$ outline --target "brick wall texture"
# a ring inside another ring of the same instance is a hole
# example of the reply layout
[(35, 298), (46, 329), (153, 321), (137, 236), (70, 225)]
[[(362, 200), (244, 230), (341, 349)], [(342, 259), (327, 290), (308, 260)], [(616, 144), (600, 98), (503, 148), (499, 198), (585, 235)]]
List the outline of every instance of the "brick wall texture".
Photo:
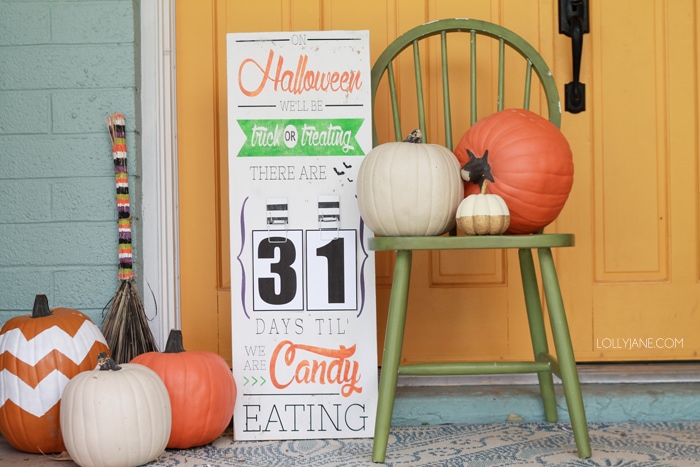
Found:
[[(136, 119), (135, 9), (133, 0), (69, 1), (0, 0), (0, 239), (0, 325), (13, 316), (30, 313), (36, 292), (46, 293), (51, 307), (75, 308), (89, 315), (100, 326), (103, 310), (116, 291), (118, 262), (115, 183), (110, 141), (104, 119), (113, 112), (120, 112), (126, 115), (130, 181), (133, 187), (138, 178), (134, 124)], [(132, 188), (132, 214), (135, 218), (134, 229), (138, 229), (138, 200)]]

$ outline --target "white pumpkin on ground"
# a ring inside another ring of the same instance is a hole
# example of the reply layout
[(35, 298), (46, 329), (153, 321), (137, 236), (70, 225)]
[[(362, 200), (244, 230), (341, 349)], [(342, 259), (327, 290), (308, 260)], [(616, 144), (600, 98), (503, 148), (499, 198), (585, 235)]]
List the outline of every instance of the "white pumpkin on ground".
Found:
[(510, 222), (510, 215), (509, 210), (503, 198), (498, 195), (486, 193), (487, 186), (487, 182), (484, 181), (481, 188), (481, 193), (467, 196), (459, 205), (456, 215), (457, 225), (459, 229), (468, 235), (498, 235), (503, 233), (508, 229)]
[(67, 452), (75, 463), (81, 466), (122, 467), (142, 465), (154, 460), (165, 450), (171, 431), (171, 408), (169, 396), (165, 385), (156, 372), (141, 364), (123, 364), (118, 366), (104, 354), (100, 355), (100, 369), (79, 373), (66, 385), (61, 402), (60, 425)]
[(405, 141), (384, 143), (373, 148), (364, 158), (357, 177), (357, 194), (359, 211), (367, 227), (377, 235), (386, 236), (429, 236), (443, 234), (454, 227), (456, 210), (464, 195), (459, 164), (450, 150), (438, 144), (421, 144), (421, 130), (415, 130)]

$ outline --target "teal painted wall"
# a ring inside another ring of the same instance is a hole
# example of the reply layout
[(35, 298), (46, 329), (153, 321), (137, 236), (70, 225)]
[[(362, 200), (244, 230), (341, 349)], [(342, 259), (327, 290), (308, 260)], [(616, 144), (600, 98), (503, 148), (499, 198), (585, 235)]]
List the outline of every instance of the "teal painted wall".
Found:
[(0, 239), (0, 324), (13, 316), (30, 312), (36, 292), (46, 293), (51, 307), (67, 307), (82, 310), (101, 326), (103, 309), (116, 291), (118, 262), (115, 184), (110, 141), (104, 119), (112, 113), (120, 112), (126, 115), (132, 214), (137, 219), (138, 194), (133, 188), (138, 180), (137, 149), (135, 140), (136, 104), (136, 68), (135, 15), (139, 3), (131, 0), (66, 1), (0, 0)]

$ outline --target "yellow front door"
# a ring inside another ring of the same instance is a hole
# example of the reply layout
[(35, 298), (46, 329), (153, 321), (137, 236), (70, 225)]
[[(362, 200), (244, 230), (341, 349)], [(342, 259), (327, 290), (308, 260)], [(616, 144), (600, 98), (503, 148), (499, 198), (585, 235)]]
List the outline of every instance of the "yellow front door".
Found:
[[(559, 219), (546, 230), (576, 233), (577, 247), (557, 252), (556, 261), (578, 361), (671, 360), (697, 359), (700, 346), (698, 299), (700, 295), (700, 251), (698, 138), (700, 38), (700, 11), (693, 0), (590, 0), (590, 34), (585, 34), (581, 80), (586, 83), (587, 105), (585, 113), (563, 115), (562, 130), (572, 146), (575, 162), (575, 186)], [(559, 33), (556, 0), (357, 0), (350, 2), (314, 0), (243, 2), (228, 0), (178, 0), (176, 4), (176, 43), (182, 322), (186, 348), (216, 351), (229, 360), (231, 351), (225, 44), (226, 32), (292, 30), (369, 29), (372, 57), (377, 57), (392, 39), (412, 27), (438, 18), (469, 17), (495, 22), (513, 30), (533, 44), (550, 64), (562, 94), (564, 84), (572, 79), (571, 40)], [(404, 359), (410, 361), (470, 359), (517, 359), (531, 355), (516, 255), (485, 251), (467, 256), (444, 252), (415, 256)], [(391, 276), (391, 254), (377, 255), (377, 303), (380, 350)]]

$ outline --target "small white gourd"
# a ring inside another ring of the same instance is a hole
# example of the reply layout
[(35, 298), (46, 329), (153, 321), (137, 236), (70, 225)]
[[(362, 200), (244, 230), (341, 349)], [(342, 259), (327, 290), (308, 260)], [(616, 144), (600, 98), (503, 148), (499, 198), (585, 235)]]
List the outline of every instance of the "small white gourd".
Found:
[(488, 182), (484, 181), (481, 188), (481, 193), (467, 196), (459, 205), (456, 215), (457, 225), (459, 229), (468, 235), (499, 235), (503, 233), (508, 229), (510, 222), (510, 215), (509, 210), (504, 200), (499, 195), (486, 193), (487, 183)]

